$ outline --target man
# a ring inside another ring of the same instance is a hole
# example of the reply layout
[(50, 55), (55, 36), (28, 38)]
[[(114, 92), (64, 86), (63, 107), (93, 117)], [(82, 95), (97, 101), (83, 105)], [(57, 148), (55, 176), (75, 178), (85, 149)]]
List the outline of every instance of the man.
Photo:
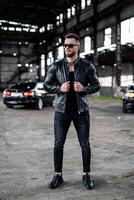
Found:
[(80, 58), (78, 54), (80, 47), (79, 36), (73, 33), (70, 33), (65, 36), (64, 46), (65, 54), (65, 58), (58, 61), (51, 65), (47, 73), (45, 80), (45, 89), (50, 93), (55, 93), (56, 95), (53, 103), (55, 107), (54, 128), (55, 141), (54, 144), (54, 170), (55, 170), (53, 178), (50, 183), (49, 188), (56, 188), (63, 183), (62, 173), (63, 151), (65, 141), (68, 130), (72, 121), (77, 132), (78, 138), (81, 148), (82, 152), (83, 168), (83, 175), (82, 179), (84, 186), (88, 189), (93, 189), (93, 182), (90, 177), (90, 172), (91, 152), (89, 140), (89, 136), (90, 120), (89, 115), (88, 100), (87, 95), (97, 92), (100, 88), (100, 85), (96, 75), (95, 67), (84, 59)]

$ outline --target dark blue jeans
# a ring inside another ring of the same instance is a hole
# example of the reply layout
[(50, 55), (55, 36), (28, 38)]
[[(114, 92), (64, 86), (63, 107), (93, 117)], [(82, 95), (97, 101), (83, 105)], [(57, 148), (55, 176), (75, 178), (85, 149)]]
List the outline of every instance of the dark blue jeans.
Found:
[(90, 112), (86, 111), (79, 114), (78, 112), (77, 112), (69, 114), (65, 113), (55, 112), (54, 123), (55, 142), (54, 143), (54, 162), (55, 172), (62, 172), (63, 156), (63, 151), (66, 138), (69, 127), (70, 127), (71, 121), (73, 121), (74, 126), (77, 132), (78, 139), (81, 147), (82, 152), (83, 168), (83, 172), (90, 172), (91, 153), (90, 145), (89, 140), (90, 121), (89, 113)]

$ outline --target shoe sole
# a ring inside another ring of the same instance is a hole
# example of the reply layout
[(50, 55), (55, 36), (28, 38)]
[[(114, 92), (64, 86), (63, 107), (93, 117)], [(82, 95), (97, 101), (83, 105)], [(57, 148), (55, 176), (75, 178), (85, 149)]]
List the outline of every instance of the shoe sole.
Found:
[(49, 185), (49, 189), (55, 189), (61, 186), (64, 182), (62, 182), (56, 186), (53, 186)]
[(83, 182), (84, 185), (86, 189), (91, 190), (94, 188), (94, 182), (92, 180), (90, 187), (89, 187)]

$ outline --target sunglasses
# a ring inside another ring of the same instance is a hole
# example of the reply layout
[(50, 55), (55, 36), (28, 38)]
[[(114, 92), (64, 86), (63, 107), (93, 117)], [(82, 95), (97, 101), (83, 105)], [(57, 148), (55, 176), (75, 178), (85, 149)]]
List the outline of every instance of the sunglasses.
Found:
[(63, 45), (65, 49), (66, 48), (68, 47), (69, 48), (73, 48), (75, 46), (79, 46), (76, 44), (65, 44)]

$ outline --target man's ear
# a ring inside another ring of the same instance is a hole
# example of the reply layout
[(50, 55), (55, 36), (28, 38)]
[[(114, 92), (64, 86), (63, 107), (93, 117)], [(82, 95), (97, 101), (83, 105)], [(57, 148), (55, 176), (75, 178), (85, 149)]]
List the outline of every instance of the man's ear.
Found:
[(80, 50), (80, 43), (78, 43), (78, 50)]

